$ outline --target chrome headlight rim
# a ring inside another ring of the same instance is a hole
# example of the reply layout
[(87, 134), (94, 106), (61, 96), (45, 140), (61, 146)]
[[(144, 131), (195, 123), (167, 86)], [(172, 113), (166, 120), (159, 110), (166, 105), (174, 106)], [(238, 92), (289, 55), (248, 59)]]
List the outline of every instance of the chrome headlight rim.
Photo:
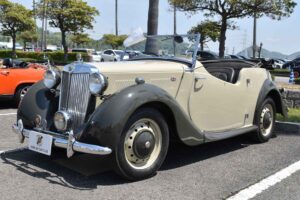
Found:
[[(68, 131), (66, 130), (70, 129), (72, 121), (71, 122), (71, 117), (68, 112), (62, 111), (58, 111), (54, 114), (54, 118), (53, 119), (55, 128), (59, 131)], [(64, 121), (62, 125), (60, 124), (59, 126), (58, 122), (58, 118), (57, 120), (58, 117)]]
[(45, 86), (49, 89), (53, 89), (57, 87), (59, 85), (60, 81), (60, 77), (58, 73), (59, 72), (57, 72), (53, 70), (47, 70), (44, 75), (44, 77), (43, 81)]
[(92, 94), (97, 96), (98, 95), (102, 95), (105, 90), (107, 89), (108, 85), (108, 81), (106, 77), (101, 73), (97, 72), (95, 72), (90, 74), (89, 85), (89, 89), (91, 93)]

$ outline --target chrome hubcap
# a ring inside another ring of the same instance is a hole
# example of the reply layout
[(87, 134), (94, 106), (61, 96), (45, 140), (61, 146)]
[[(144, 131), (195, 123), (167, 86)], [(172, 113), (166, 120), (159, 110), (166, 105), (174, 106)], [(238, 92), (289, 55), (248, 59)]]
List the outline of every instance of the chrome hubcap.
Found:
[(27, 86), (23, 88), (20, 93), (20, 99), (23, 99), (26, 94), (28, 91), (30, 87), (31, 86)]
[(274, 113), (272, 106), (269, 104), (267, 104), (263, 109), (260, 116), (260, 129), (263, 136), (267, 136), (271, 133), (273, 125), (273, 111)]
[(148, 167), (152, 165), (157, 159), (161, 150), (162, 142), (162, 136), (160, 128), (158, 124), (154, 121), (146, 118), (136, 121), (129, 130), (126, 135), (124, 146), (125, 157), (128, 164), (137, 169), (143, 169)]

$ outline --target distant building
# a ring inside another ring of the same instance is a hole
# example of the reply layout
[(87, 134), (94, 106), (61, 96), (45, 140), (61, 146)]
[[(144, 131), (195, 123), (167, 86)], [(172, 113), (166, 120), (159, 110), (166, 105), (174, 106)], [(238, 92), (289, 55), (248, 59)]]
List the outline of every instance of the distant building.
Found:
[[(3, 49), (12, 49), (13, 45), (12, 39), (10, 38), (9, 42), (1, 42), (0, 40), (0, 48)], [(24, 48), (18, 43), (16, 43), (16, 48), (17, 50), (21, 50)]]

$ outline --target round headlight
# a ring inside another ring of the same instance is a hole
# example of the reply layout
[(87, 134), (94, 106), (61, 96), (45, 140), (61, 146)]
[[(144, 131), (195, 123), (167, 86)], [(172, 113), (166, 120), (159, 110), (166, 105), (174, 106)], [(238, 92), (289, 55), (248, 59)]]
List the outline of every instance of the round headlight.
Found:
[(68, 113), (61, 111), (59, 111), (55, 113), (54, 118), (54, 124), (57, 130), (61, 131), (65, 131), (69, 128), (71, 123), (71, 119)]
[(102, 94), (106, 89), (108, 85), (108, 83), (107, 79), (103, 74), (99, 73), (93, 73), (90, 75), (89, 84), (89, 88), (91, 93), (95, 95)]
[(52, 70), (47, 70), (44, 75), (44, 81), (43, 79), (44, 84), (47, 88), (52, 89), (58, 85), (60, 81), (60, 77), (59, 77), (58, 73)]

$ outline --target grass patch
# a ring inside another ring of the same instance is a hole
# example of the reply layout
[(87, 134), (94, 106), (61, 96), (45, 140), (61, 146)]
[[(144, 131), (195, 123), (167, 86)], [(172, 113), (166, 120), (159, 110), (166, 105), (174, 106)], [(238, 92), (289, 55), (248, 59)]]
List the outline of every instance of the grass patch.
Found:
[(291, 108), (293, 109), (289, 109), (288, 116), (287, 120), (286, 118), (285, 120), (282, 115), (278, 114), (277, 115), (276, 117), (278, 121), (293, 122), (300, 123), (300, 109), (298, 108), (299, 109)]
[(287, 69), (276, 69), (272, 70), (272, 72), (276, 72), (281, 73), (281, 72), (285, 73), (289, 73), (291, 72)]

